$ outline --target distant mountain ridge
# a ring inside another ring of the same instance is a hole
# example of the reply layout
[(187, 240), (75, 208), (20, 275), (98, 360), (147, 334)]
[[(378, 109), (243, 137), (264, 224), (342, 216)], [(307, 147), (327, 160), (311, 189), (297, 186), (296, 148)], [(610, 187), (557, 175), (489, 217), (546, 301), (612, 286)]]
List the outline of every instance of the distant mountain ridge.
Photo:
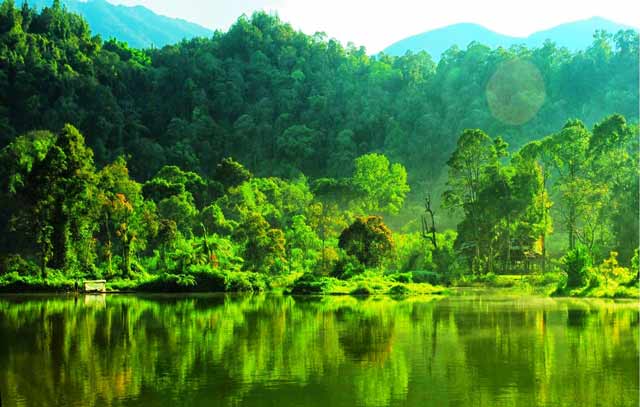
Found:
[[(90, 0), (86, 1), (72, 0), (63, 0), (62, 2), (68, 10), (79, 14), (85, 18), (94, 34), (99, 34), (106, 40), (112, 37), (128, 43), (132, 47), (138, 48), (161, 47), (179, 42), (183, 39), (188, 39), (196, 37), (211, 37), (213, 31), (191, 22), (159, 15), (144, 6), (132, 6), (115, 5), (103, 0)], [(28, 0), (28, 4), (39, 9), (52, 4), (53, 0)]]
[(624, 25), (599, 17), (562, 24), (546, 30), (536, 32), (526, 37), (513, 37), (497, 33), (478, 24), (468, 23), (460, 23), (429, 31), (403, 39), (384, 49), (384, 53), (397, 56), (403, 55), (408, 51), (417, 52), (425, 50), (436, 60), (440, 59), (443, 52), (455, 45), (463, 49), (473, 41), (495, 48), (500, 46), (507, 47), (520, 44), (530, 47), (539, 47), (548, 39), (554, 42), (559, 46), (575, 51), (587, 48), (592, 42), (594, 31), (599, 30), (604, 30), (611, 33), (626, 29), (634, 29), (638, 32), (638, 28)]

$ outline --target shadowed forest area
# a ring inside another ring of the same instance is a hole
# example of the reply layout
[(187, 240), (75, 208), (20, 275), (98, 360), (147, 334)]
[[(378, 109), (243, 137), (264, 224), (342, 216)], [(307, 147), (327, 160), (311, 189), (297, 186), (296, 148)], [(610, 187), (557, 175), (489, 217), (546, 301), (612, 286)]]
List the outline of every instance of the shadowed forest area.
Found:
[(263, 11), (239, 19), (228, 31), (158, 49), (137, 50), (117, 41), (93, 37), (86, 22), (56, 2), (39, 11), (4, 0), (0, 10), (0, 291), (70, 290), (78, 280), (104, 278), (112, 290), (183, 291), (257, 291), (277, 289), (298, 293), (443, 293), (449, 285), (506, 286), (552, 294), (617, 297), (638, 295), (639, 170), (638, 165), (638, 33), (631, 30), (614, 33), (595, 32), (590, 48), (574, 53), (548, 42), (539, 48), (516, 47), (491, 49), (479, 43), (446, 51), (437, 63), (425, 52), (401, 56), (369, 55), (363, 47), (345, 46), (323, 34), (306, 35)]

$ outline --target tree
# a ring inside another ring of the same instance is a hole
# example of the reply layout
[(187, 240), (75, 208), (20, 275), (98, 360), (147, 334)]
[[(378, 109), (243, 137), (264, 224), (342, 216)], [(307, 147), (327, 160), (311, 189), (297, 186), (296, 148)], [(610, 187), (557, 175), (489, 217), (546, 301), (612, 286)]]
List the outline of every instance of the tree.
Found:
[[(462, 248), (472, 248), (474, 252), (472, 264), (472, 270), (477, 271), (482, 258), (487, 254), (483, 253), (482, 246), (487, 246), (486, 241), (489, 237), (482, 231), (487, 227), (481, 224), (485, 221), (480, 215), (480, 193), (491, 182), (491, 176), (499, 173), (498, 153), (496, 147), (497, 143), (481, 130), (468, 129), (464, 131), (458, 140), (457, 147), (448, 161), (449, 173), (447, 184), (448, 188), (443, 194), (443, 200), (446, 207), (454, 210), (461, 207), (465, 216), (464, 222), (458, 225), (459, 233), (457, 243)], [(465, 229), (472, 233), (464, 233)]]
[(173, 195), (160, 201), (158, 205), (158, 212), (161, 218), (171, 220), (175, 222), (179, 230), (184, 236), (189, 237), (192, 233), (192, 229), (194, 225), (195, 218), (198, 213), (193, 201), (193, 198), (190, 193), (186, 192), (179, 195)]
[(297, 215), (293, 217), (291, 225), (285, 232), (286, 243), (289, 265), (292, 269), (307, 272), (314, 270), (323, 249), (321, 240), (316, 234), (310, 225), (308, 225), (304, 215)]
[(123, 261), (122, 266), (122, 275), (126, 278), (130, 277), (132, 260), (135, 256), (137, 251), (145, 246), (146, 239), (155, 237), (158, 232), (158, 223), (155, 212), (155, 206), (149, 202), (145, 202), (142, 193), (142, 186), (130, 178), (126, 161), (121, 156), (113, 163), (104, 167), (98, 174), (98, 201), (100, 205), (100, 214), (97, 221), (102, 225), (99, 237), (103, 242), (104, 253), (107, 263), (107, 275), (113, 275), (112, 262), (114, 253), (121, 253)]
[(236, 229), (233, 236), (234, 240), (241, 245), (241, 249), (242, 257), (245, 261), (244, 268), (248, 271), (267, 274), (279, 274), (284, 271), (287, 264), (286, 255), (286, 243), (284, 233), (279, 229), (271, 228), (268, 222), (258, 213), (252, 212), (246, 214), (243, 220)]
[(295, 168), (299, 170), (306, 170), (310, 167), (307, 163), (317, 149), (317, 145), (319, 137), (319, 132), (304, 125), (296, 125), (288, 128), (278, 137), (276, 143), (279, 154), (282, 157)]
[(568, 276), (567, 287), (571, 288), (582, 287), (587, 283), (588, 271), (592, 264), (592, 259), (586, 247), (579, 245), (567, 253), (563, 258), (563, 263)]
[(228, 190), (229, 188), (238, 186), (244, 182), (249, 180), (253, 177), (251, 173), (239, 163), (230, 158), (225, 158), (217, 165), (213, 179), (223, 185)]
[(591, 134), (581, 121), (575, 120), (569, 120), (561, 131), (553, 136), (549, 145), (557, 175), (555, 186), (559, 195), (559, 203), (558, 207), (563, 224), (568, 235), (568, 247), (570, 251), (575, 248), (578, 239), (591, 250), (595, 237), (595, 229), (601, 221), (600, 217), (601, 211), (597, 206), (601, 205), (606, 191), (592, 176), (591, 171), (592, 158), (589, 153), (589, 147), (591, 140)]
[(92, 192), (95, 186), (95, 174), (92, 151), (84, 144), (84, 137), (72, 126), (66, 125), (58, 135), (45, 132), (30, 133), (17, 139), (3, 150), (2, 160), (8, 182), (6, 186), (7, 198), (15, 200), (20, 205), (14, 208), (17, 215), (14, 219), (22, 223), (16, 228), (29, 227), (39, 227), (28, 234), (35, 233), (34, 239), (40, 246), (42, 270), (47, 266), (58, 269), (64, 269), (70, 265), (68, 260), (73, 260), (75, 266), (88, 267), (92, 262), (92, 254), (88, 249), (92, 246), (87, 241), (91, 239), (93, 224), (91, 218), (93, 207)]
[(346, 229), (341, 234), (339, 238), (339, 247), (347, 252), (347, 254), (354, 256), (364, 265), (368, 267), (376, 267), (381, 265), (384, 259), (393, 254), (395, 246), (391, 230), (383, 223), (382, 217), (378, 216), (368, 216), (366, 217), (357, 217), (355, 221)]
[[(611, 115), (594, 126), (588, 153), (591, 159), (590, 176), (594, 184), (599, 186), (602, 191), (602, 196), (596, 196), (597, 201), (592, 203), (591, 214), (596, 213), (595, 222), (588, 224), (593, 240), (597, 242), (596, 252), (603, 259), (613, 246), (620, 255), (621, 262), (628, 265), (634, 251), (640, 245), (636, 231), (638, 227), (638, 210), (640, 206), (638, 190), (640, 169), (637, 164), (638, 143), (637, 134), (637, 129), (627, 125), (626, 120), (621, 115)], [(587, 215), (587, 220), (595, 217)]]
[(373, 153), (359, 157), (355, 162), (355, 170), (351, 180), (353, 185), (360, 195), (359, 203), (365, 211), (394, 214), (398, 213), (402, 207), (406, 196), (410, 189), (407, 183), (407, 174), (405, 168), (400, 164), (390, 164), (388, 160), (384, 155)]

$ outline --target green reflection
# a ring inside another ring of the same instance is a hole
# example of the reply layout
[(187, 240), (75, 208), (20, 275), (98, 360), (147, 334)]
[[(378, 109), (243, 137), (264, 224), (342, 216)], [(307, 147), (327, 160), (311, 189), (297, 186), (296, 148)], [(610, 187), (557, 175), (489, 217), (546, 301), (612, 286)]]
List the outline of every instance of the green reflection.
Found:
[(218, 405), (394, 405), (511, 406), (638, 405), (638, 304), (631, 302), (557, 299), (474, 297), (436, 299), (415, 297), (400, 302), (386, 297), (362, 300), (351, 297), (313, 299), (296, 297), (203, 295), (199, 296), (174, 296), (0, 297), (0, 388), (5, 406), (75, 405), (79, 406)]

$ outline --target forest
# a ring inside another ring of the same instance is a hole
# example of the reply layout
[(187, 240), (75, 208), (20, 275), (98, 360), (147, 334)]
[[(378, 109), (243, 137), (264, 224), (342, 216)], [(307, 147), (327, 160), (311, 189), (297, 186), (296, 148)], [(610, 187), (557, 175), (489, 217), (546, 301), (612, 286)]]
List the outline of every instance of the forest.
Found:
[(540, 48), (491, 48), (472, 42), (466, 49), (450, 48), (437, 63), (425, 52), (397, 57), (370, 54), (362, 47), (343, 45), (321, 33), (307, 35), (263, 11), (240, 17), (228, 31), (156, 49), (135, 50), (124, 43), (92, 35), (87, 23), (57, 2), (39, 11), (4, 0), (0, 7), (0, 291), (69, 290), (77, 280), (104, 278), (113, 290), (180, 291), (255, 291), (281, 289), (295, 293), (375, 293), (446, 292), (446, 286), (480, 285), (525, 287), (551, 294), (618, 297), (638, 295), (639, 170), (638, 165), (638, 32), (595, 32), (590, 48), (572, 53), (548, 41)]

